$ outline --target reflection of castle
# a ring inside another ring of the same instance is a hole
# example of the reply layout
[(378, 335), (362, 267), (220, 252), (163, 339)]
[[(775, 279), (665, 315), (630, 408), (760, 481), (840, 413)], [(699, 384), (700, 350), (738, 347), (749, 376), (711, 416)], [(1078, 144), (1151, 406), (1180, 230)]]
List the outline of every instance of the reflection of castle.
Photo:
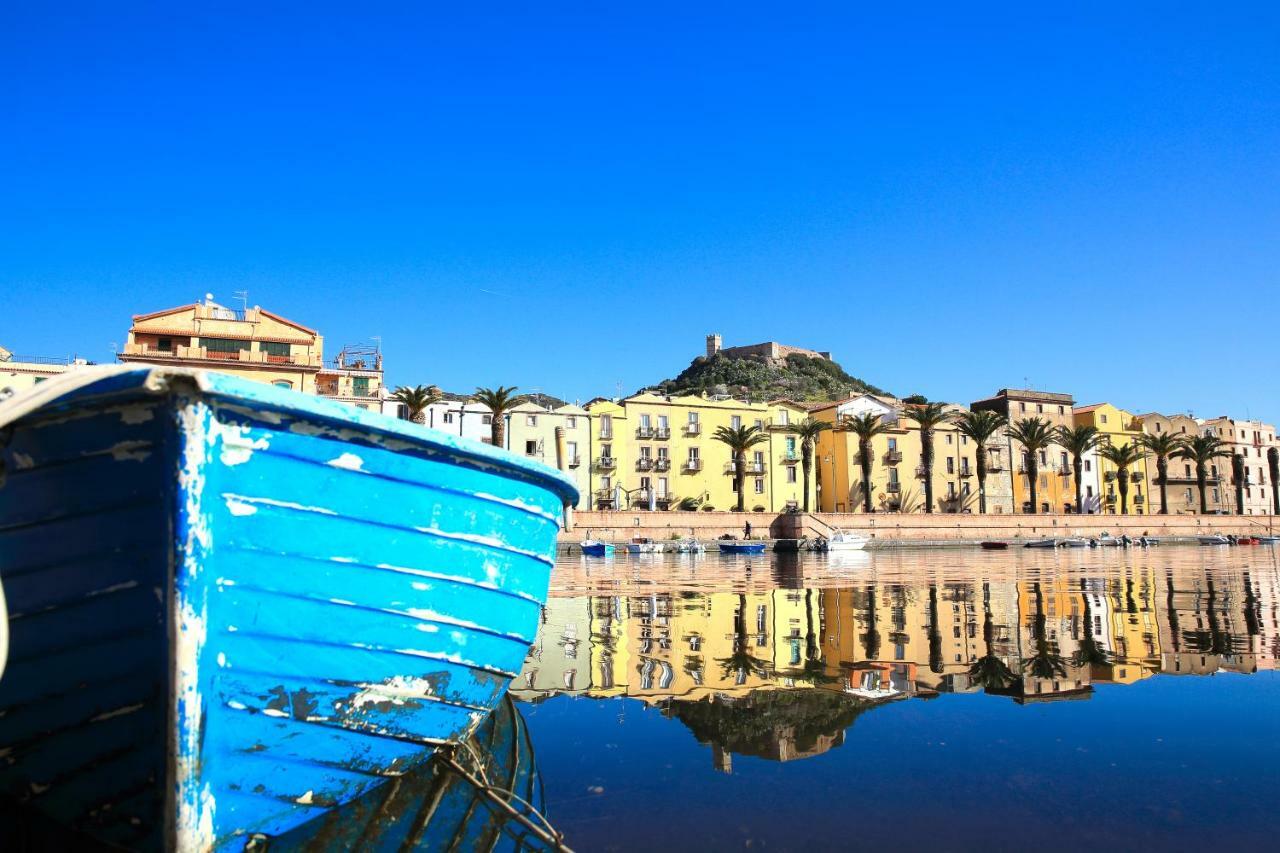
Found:
[(859, 713), (891, 700), (942, 693), (984, 691), (1023, 703), (1087, 698), (1098, 683), (1129, 684), (1160, 672), (1186, 674), (1275, 668), (1280, 652), (1280, 596), (1275, 572), (1161, 575), (1146, 567), (1123, 566), (1103, 577), (1067, 573), (1030, 580), (870, 582), (840, 588), (654, 592), (650, 594), (553, 598), (544, 609), (544, 623), (512, 692), (517, 699), (534, 702), (553, 695), (636, 698), (678, 718), (712, 748), (717, 766), (731, 768), (730, 752), (784, 761), (820, 754), (843, 743), (844, 731)]

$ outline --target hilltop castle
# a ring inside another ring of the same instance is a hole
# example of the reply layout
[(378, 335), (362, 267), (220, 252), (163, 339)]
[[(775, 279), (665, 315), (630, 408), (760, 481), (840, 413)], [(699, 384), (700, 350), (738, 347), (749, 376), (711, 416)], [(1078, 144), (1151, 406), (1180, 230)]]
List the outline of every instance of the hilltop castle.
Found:
[(710, 358), (718, 353), (730, 357), (748, 357), (757, 356), (765, 359), (774, 366), (784, 366), (787, 356), (795, 354), (829, 361), (833, 360), (830, 353), (782, 344), (773, 341), (756, 344), (723, 348), (721, 335), (717, 333), (706, 335), (706, 356)]

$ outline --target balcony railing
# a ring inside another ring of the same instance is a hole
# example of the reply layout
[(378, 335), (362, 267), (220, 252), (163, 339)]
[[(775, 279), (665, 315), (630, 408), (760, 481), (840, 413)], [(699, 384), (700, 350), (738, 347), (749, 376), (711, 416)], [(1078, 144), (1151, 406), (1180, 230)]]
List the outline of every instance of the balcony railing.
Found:
[(973, 472), (970, 468), (966, 467), (962, 467), (959, 472), (959, 476), (962, 478), (968, 478), (973, 476)]
[(1104, 499), (1106, 503), (1111, 504), (1115, 503), (1117, 499), (1116, 493), (1107, 493)]
[(683, 470), (690, 472), (696, 472), (702, 470), (703, 465), (701, 459), (691, 458), (685, 461), (683, 468)]
[(1113, 482), (1116, 478), (1116, 472), (1110, 471), (1104, 472), (1104, 482)]
[(569, 458), (567, 463), (569, 468), (576, 468), (580, 467), (581, 461), (579, 456), (573, 456)]
[(603, 456), (598, 458), (597, 463), (597, 467), (604, 469), (612, 469), (616, 467), (616, 460), (612, 457)]
[(686, 434), (690, 436), (695, 436), (701, 434), (701, 426), (699, 422), (687, 422), (684, 428)]
[[(749, 474), (763, 474), (766, 469), (766, 464), (762, 462), (752, 461), (748, 461), (744, 463), (744, 473)], [(735, 473), (736, 467), (736, 462), (728, 462), (725, 466), (725, 473), (731, 474)]]
[(800, 454), (793, 451), (784, 451), (780, 456), (780, 460), (784, 463), (792, 463), (800, 461)]
[(1001, 460), (988, 458), (986, 462), (986, 468), (988, 472), (1001, 472), (1004, 470), (1004, 466)]
[(916, 478), (920, 479), (924, 479), (927, 473), (927, 469), (923, 466), (917, 466), (915, 470), (915, 474)]
[(644, 426), (639, 426), (636, 431), (636, 437), (639, 439), (651, 439), (654, 435), (654, 430), (652, 427)]
[(885, 453), (883, 459), (884, 463), (890, 465), (898, 464), (902, 461), (903, 457), (901, 452), (896, 450), (890, 450)]
[(1135, 504), (1140, 505), (1144, 503), (1145, 499), (1143, 493), (1136, 493), (1133, 498)]
[(654, 431), (654, 438), (660, 440), (667, 440), (670, 436), (670, 429), (667, 427), (663, 427), (659, 426)]
[(654, 462), (652, 458), (641, 456), (636, 461), (636, 468), (640, 471), (648, 471), (653, 469)]
[(654, 470), (659, 471), (667, 471), (670, 467), (670, 459), (666, 457), (659, 457), (654, 460)]
[(893, 494), (897, 494), (901, 492), (901, 482), (889, 482), (886, 486), (886, 492)]

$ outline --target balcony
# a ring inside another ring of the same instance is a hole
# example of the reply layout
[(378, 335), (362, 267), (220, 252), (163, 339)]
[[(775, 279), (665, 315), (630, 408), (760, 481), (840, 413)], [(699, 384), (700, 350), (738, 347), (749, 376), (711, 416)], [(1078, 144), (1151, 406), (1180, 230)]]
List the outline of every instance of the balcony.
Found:
[(961, 468), (959, 472), (959, 477), (964, 478), (968, 478), (973, 476), (973, 471), (966, 466)]
[[(766, 468), (766, 464), (762, 462), (752, 461), (747, 461), (744, 465), (744, 473), (748, 475), (759, 475), (765, 473)], [(735, 473), (736, 465), (733, 461), (725, 464), (725, 473), (730, 474)]]
[(654, 428), (647, 426), (639, 426), (636, 431), (636, 439), (652, 439), (654, 436)]
[(654, 460), (654, 463), (653, 467), (655, 471), (669, 471), (671, 460), (667, 457), (660, 456)]
[(609, 489), (598, 489), (594, 494), (594, 501), (597, 509), (612, 509), (615, 501), (615, 496), (613, 491)]
[(139, 360), (153, 360), (234, 362), (251, 365), (261, 365), (270, 364), (322, 368), (320, 358), (303, 350), (289, 355), (277, 355), (248, 348), (249, 343), (246, 339), (246, 348), (227, 352), (209, 349), (205, 347), (176, 344), (168, 349), (162, 349), (152, 344), (127, 343), (120, 355), (122, 361)]
[(597, 467), (604, 470), (610, 470), (616, 468), (616, 461), (613, 457), (603, 456), (598, 458), (597, 463)]
[(916, 467), (915, 472), (915, 477), (918, 479), (925, 479), (927, 475), (927, 470), (925, 466), (921, 465)]
[(895, 465), (901, 463), (903, 457), (901, 452), (896, 450), (889, 450), (884, 454), (883, 459), (884, 464), (891, 465)]
[(642, 456), (636, 460), (636, 469), (639, 471), (649, 471), (653, 469), (654, 463), (653, 458)]
[(1133, 500), (1136, 505), (1140, 505), (1144, 504), (1145, 500), (1143, 493), (1138, 493), (1134, 495)]
[(899, 494), (901, 491), (901, 482), (889, 482), (886, 486), (886, 492), (893, 494)]
[(1117, 497), (1115, 493), (1109, 493), (1105, 495), (1104, 499), (1107, 504), (1113, 504), (1117, 502)]
[(701, 459), (695, 458), (690, 458), (684, 463), (683, 470), (687, 472), (696, 472), (701, 471), (703, 467)]
[(660, 426), (654, 430), (654, 438), (660, 440), (667, 440), (670, 436), (670, 430), (668, 427)]
[(684, 430), (686, 435), (691, 436), (696, 436), (701, 434), (701, 426), (699, 422), (689, 422), (685, 424)]
[(1142, 482), (1144, 478), (1141, 472), (1137, 471), (1132, 471), (1130, 475), (1131, 482), (1138, 483)]
[(1116, 477), (1116, 473), (1112, 471), (1106, 471), (1103, 476), (1104, 481), (1109, 483), (1115, 481)]
[(567, 463), (569, 468), (578, 468), (581, 464), (581, 460), (579, 456), (573, 456), (569, 458)]
[(988, 458), (986, 462), (986, 468), (988, 472), (998, 473), (1004, 471), (1004, 464), (1000, 459), (996, 458), (994, 459)]

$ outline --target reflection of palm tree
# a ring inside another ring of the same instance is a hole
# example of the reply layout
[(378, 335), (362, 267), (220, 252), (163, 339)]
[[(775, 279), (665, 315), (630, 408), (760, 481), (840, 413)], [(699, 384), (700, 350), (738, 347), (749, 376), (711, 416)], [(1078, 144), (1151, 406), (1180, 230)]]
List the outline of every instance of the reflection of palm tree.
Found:
[(1036, 610), (1033, 625), (1033, 637), (1036, 649), (1035, 654), (1023, 663), (1023, 670), (1038, 679), (1049, 680), (1066, 677), (1066, 664), (1064, 659), (1058, 652), (1056, 643), (1051, 643), (1047, 634), (1047, 619), (1045, 615), (1041, 584), (1038, 580), (1034, 585), (1035, 604)]
[(935, 673), (942, 673), (944, 668), (942, 654), (942, 639), (940, 634), (937, 584), (930, 584), (929, 589), (929, 666), (931, 671)]
[(1076, 666), (1091, 665), (1104, 665), (1110, 662), (1111, 656), (1107, 649), (1095, 640), (1093, 632), (1093, 620), (1091, 608), (1091, 599), (1085, 579), (1081, 579), (1080, 584), (1084, 603), (1083, 622), (1083, 630), (1078, 650), (1075, 656), (1075, 662)]
[(723, 677), (727, 679), (732, 675), (736, 675), (738, 683), (742, 683), (751, 675), (761, 678), (767, 677), (769, 673), (769, 662), (751, 655), (747, 627), (747, 602), (745, 593), (738, 594), (739, 604), (734, 624), (735, 632), (732, 652), (729, 657), (716, 659), (722, 668)]
[(877, 627), (876, 594), (874, 585), (868, 585), (866, 590), (868, 607), (867, 632), (862, 636), (866, 660), (876, 660), (879, 654), (880, 644), (880, 637)]
[(983, 582), (983, 606), (984, 610), (983, 633), (985, 653), (970, 666), (969, 675), (971, 681), (987, 690), (998, 690), (1006, 688), (1015, 681), (1016, 677), (1008, 665), (995, 653), (993, 619), (990, 604), (990, 583)]

